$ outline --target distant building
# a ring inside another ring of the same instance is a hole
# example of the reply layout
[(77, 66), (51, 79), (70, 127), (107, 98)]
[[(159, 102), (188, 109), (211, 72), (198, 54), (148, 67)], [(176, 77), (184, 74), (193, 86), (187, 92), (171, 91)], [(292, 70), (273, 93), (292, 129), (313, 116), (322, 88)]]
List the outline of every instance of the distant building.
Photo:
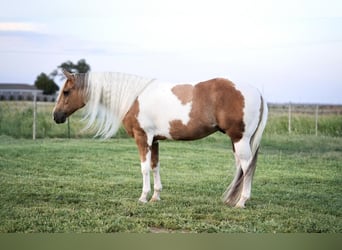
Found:
[(45, 101), (54, 102), (56, 99), (56, 95), (45, 95), (43, 94), (43, 90), (37, 89), (34, 85), (24, 84), (2, 83), (0, 83), (0, 101), (3, 100), (25, 101), (29, 101), (33, 100), (35, 94), (37, 97), (37, 101)]

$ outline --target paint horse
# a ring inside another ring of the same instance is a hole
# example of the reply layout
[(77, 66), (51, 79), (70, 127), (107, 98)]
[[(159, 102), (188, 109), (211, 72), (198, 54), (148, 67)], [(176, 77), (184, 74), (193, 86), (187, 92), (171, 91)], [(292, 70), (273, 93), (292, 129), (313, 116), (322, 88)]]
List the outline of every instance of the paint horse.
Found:
[(228, 205), (243, 208), (251, 193), (252, 180), (256, 166), (258, 151), (262, 135), (267, 119), (267, 104), (257, 89), (247, 86), (239, 86), (226, 79), (218, 78), (194, 84), (171, 84), (127, 74), (117, 73), (100, 73), (72, 74), (64, 70), (67, 79), (60, 93), (53, 111), (53, 116), (56, 123), (64, 123), (67, 117), (79, 109), (85, 106), (85, 117), (88, 121), (87, 128), (95, 128), (98, 136), (108, 138), (114, 135), (122, 124), (128, 134), (135, 139), (140, 156), (143, 181), (142, 193), (138, 201), (145, 203), (151, 190), (150, 183), (150, 173), (152, 169), (154, 180), (154, 192), (150, 201), (159, 201), (162, 187), (159, 171), (158, 141), (166, 139), (177, 140), (193, 140), (203, 138), (219, 130), (231, 138), (236, 165), (235, 177), (223, 196), (223, 202)]

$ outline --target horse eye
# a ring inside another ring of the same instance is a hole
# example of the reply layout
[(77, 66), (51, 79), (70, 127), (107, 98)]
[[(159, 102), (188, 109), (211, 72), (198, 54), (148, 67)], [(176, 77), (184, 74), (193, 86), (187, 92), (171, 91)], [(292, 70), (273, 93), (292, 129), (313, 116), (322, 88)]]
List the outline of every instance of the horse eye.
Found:
[(70, 93), (70, 91), (68, 90), (64, 90), (63, 93), (64, 96), (68, 96)]

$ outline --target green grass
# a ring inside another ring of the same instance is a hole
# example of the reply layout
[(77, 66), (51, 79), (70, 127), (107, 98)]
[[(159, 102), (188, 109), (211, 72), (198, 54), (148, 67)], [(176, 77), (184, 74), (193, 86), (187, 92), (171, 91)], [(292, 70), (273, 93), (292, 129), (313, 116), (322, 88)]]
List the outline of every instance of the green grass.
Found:
[(233, 158), (229, 141), (221, 134), (216, 134), (203, 140), (188, 142), (178, 142), (164, 141), (160, 143), (161, 176), (163, 185), (162, 201), (155, 203), (141, 204), (137, 202), (141, 191), (142, 183), (138, 153), (133, 140), (122, 138), (105, 141), (86, 139), (45, 139), (35, 141), (4, 136), (0, 136), (0, 232), (330, 232), (342, 232), (342, 164), (342, 139), (322, 136), (284, 135), (268, 135), (264, 137), (252, 190), (252, 198), (244, 210), (227, 207), (221, 201), (221, 196), (232, 179), (234, 172)]

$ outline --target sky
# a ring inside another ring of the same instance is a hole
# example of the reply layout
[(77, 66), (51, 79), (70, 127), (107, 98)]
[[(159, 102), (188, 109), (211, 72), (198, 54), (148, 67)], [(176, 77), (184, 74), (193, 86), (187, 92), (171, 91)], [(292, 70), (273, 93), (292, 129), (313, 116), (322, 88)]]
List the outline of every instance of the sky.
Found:
[[(216, 77), (225, 77), (237, 83), (247, 83), (258, 87), (269, 102), (321, 103), (342, 104), (342, 0), (288, 0), (284, 1), (266, 0), (173, 0), (169, 1), (157, 0), (26, 0), (0, 0), (0, 83), (33, 83), (41, 72), (50, 73), (62, 63), (69, 60), (76, 62), (81, 59), (85, 59), (93, 71), (100, 72), (109, 71), (129, 73), (158, 79), (162, 81), (183, 83), (204, 81)], [(61, 86), (62, 82), (56, 81)]]

